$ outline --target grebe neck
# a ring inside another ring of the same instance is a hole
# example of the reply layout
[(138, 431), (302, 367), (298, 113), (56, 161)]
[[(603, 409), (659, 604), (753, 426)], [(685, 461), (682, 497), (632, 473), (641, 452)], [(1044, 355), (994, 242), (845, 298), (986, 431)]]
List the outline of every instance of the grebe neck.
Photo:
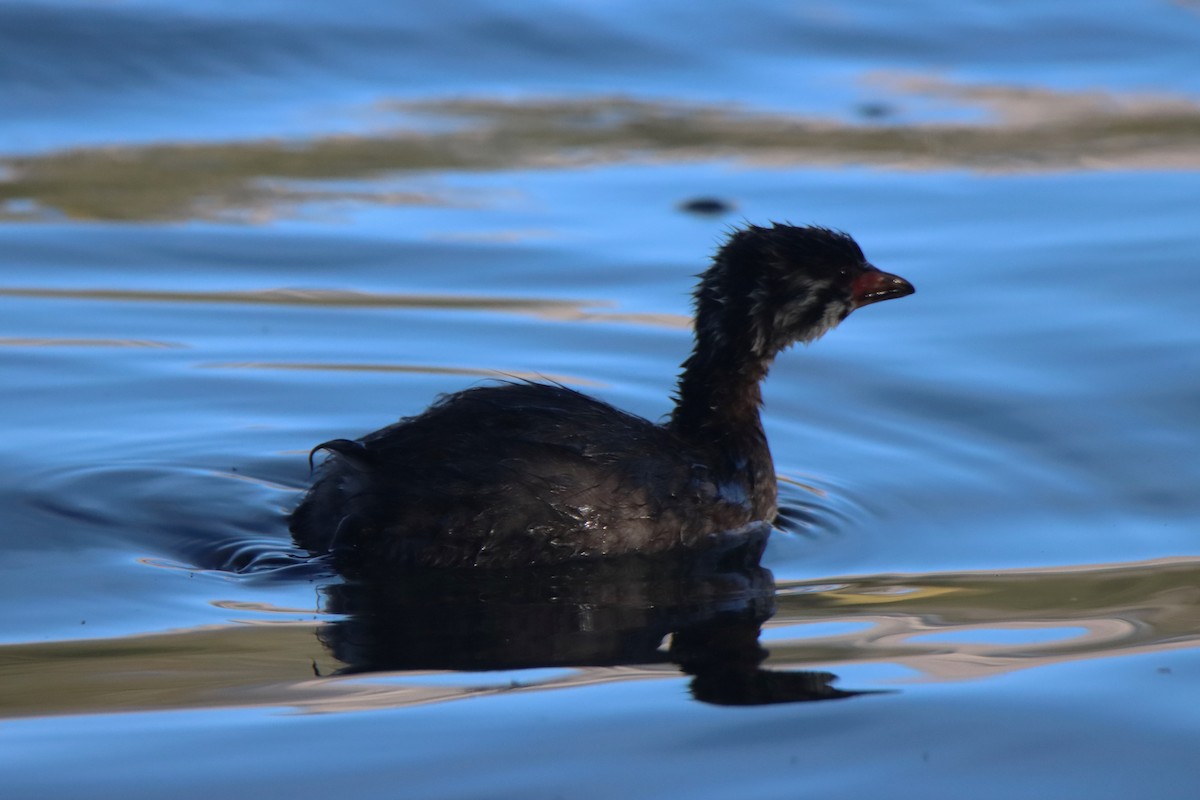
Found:
[(761, 383), (767, 375), (769, 364), (757, 361), (748, 363), (724, 356), (720, 351), (707, 350), (700, 343), (684, 363), (676, 393), (676, 406), (667, 425), (671, 430), (700, 444), (717, 439), (721, 441), (762, 434), (760, 408), (762, 404)]
[(773, 461), (760, 416), (761, 382), (766, 376), (769, 362), (738, 360), (722, 356), (721, 351), (705, 350), (699, 342), (696, 349), (684, 364), (677, 391), (676, 406), (667, 425), (670, 430), (709, 455), (706, 465), (722, 494), (732, 501), (749, 504), (758, 519), (773, 520), (777, 509), (777, 488)]

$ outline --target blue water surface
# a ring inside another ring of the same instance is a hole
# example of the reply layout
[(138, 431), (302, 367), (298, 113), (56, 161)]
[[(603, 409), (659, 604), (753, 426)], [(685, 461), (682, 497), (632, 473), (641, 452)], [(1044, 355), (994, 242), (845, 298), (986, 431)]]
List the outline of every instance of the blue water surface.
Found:
[[(1195, 226), (1200, 148), (1200, 7), (1193, 2), (891, 3), (501, 3), (63, 2), (0, 5), (0, 409), (7, 423), (0, 507), (0, 768), (7, 797), (313, 797), (348, 791), (364, 797), (1192, 797), (1200, 674), (1200, 372), (1200, 230)], [(916, 295), (859, 311), (821, 342), (781, 355), (765, 387), (764, 419), (780, 476), (783, 512), (759, 574), (670, 588), (637, 579), (556, 584), (556, 602), (530, 601), (522, 584), (481, 587), (491, 605), (405, 586), (385, 597), (357, 593), (290, 543), (285, 520), (309, 480), (308, 449), (322, 440), (358, 436), (425, 407), (435, 396), (502, 375), (554, 378), (654, 420), (664, 416), (689, 337), (693, 278), (732, 226), (774, 219), (849, 230), (873, 262), (914, 282)], [(719, 200), (716, 214), (688, 211), (694, 199)]]

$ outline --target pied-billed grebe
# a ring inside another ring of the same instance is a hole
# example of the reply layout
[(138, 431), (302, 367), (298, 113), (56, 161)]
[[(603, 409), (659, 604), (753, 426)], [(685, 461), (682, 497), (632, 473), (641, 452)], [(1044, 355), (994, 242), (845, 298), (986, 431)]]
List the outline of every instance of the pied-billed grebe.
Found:
[(913, 293), (909, 282), (871, 266), (852, 237), (829, 229), (776, 224), (771, 227), (750, 226), (732, 233), (702, 277), (695, 293), (695, 344), (679, 379), (674, 410), (665, 424), (656, 424), (559, 385), (521, 382), (474, 388), (443, 397), (421, 415), (407, 418), (355, 441), (338, 439), (316, 446), (330, 453), (312, 487), (291, 518), (291, 531), (300, 545), (314, 552), (331, 552), (365, 566), (518, 566), (555, 563), (576, 558), (700, 549), (767, 525), (776, 516), (777, 489), (773, 462), (760, 420), (761, 384), (775, 355), (795, 342), (813, 342), (860, 306)]

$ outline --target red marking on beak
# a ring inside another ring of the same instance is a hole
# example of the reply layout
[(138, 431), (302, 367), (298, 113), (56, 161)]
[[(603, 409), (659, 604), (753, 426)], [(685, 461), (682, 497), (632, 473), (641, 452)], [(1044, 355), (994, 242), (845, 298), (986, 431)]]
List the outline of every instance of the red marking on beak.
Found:
[(909, 282), (898, 276), (868, 266), (866, 270), (852, 282), (852, 294), (854, 309), (885, 300), (901, 297), (915, 293), (915, 289)]

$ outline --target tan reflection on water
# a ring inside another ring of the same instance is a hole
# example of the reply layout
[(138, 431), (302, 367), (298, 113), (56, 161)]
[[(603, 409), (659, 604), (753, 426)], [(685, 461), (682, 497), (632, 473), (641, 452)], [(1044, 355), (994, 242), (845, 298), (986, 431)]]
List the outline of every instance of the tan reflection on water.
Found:
[(0, 347), (105, 347), (128, 348), (149, 348), (153, 349), (176, 348), (184, 346), (176, 343), (152, 340), (91, 338), (26, 337), (0, 337)]
[[(447, 188), (425, 189), (429, 174), (524, 169), (558, 169), (628, 162), (660, 163), (720, 159), (794, 166), (872, 165), (892, 169), (961, 169), (1004, 172), (1083, 171), (1122, 169), (1200, 169), (1200, 103), (1193, 99), (1141, 93), (1075, 92), (1028, 86), (958, 84), (933, 76), (878, 73), (864, 76), (864, 83), (881, 98), (870, 116), (857, 121), (710, 105), (599, 96), (583, 99), (454, 99), (376, 104), (373, 112), (388, 122), (426, 119), (435, 124), (383, 134), (326, 136), (304, 141), (274, 139), (213, 143), (174, 143), (86, 148), (0, 159), (0, 220), (34, 221), (39, 219), (138, 220), (216, 219), (256, 224), (287, 216), (337, 217), (339, 207), (365, 204), (476, 207), (506, 200)], [(906, 108), (932, 105), (983, 113), (984, 119), (964, 121), (905, 120)], [(425, 177), (420, 191), (403, 186), (404, 175)], [(348, 179), (363, 182), (347, 189)]]
[(522, 371), (508, 371), (484, 368), (454, 367), (431, 365), (407, 365), (391, 364), (315, 362), (226, 362), (200, 365), (206, 368), (217, 369), (284, 370), (311, 371), (403, 373), (430, 375), (451, 375), (497, 379), (548, 381), (564, 384), (599, 388), (607, 386), (602, 382), (571, 375)]
[[(796, 639), (770, 642), (772, 664), (885, 662), (906, 667), (920, 680), (975, 679), (1059, 662), (1194, 647), (1200, 644), (1200, 559), (1178, 558), (1132, 564), (943, 575), (878, 576), (780, 586), (779, 611), (767, 627), (795, 626)], [(856, 623), (856, 630), (845, 635), (809, 638), (803, 635), (803, 625), (814, 623)]]
[[(146, 302), (389, 308), (502, 312), (561, 322), (587, 322), (624, 323), (647, 326), (687, 329), (692, 325), (689, 317), (675, 314), (605, 311), (595, 310), (615, 306), (612, 301), (590, 300), (584, 301), (553, 299), (455, 295), (425, 295), (374, 293), (321, 289), (273, 289), (238, 291), (185, 291), (87, 288), (0, 287), (0, 297), (83, 300), (110, 302)], [(0, 339), (0, 344), (37, 341), (58, 342), (67, 340)]]
[(273, 289), (238, 291), (182, 291), (84, 288), (0, 287), (0, 296), (48, 299), (69, 299), (136, 302), (220, 303), (234, 304), (339, 307), (373, 307), (472, 310), (511, 311), (549, 318), (577, 318), (585, 313), (584, 309), (601, 303), (523, 298), (392, 294), (320, 289)]
[[(982, 679), (1018, 670), (1083, 659), (1102, 659), (1137, 653), (1163, 652), (1200, 646), (1200, 558), (1177, 558), (1136, 563), (978, 573), (915, 574), (830, 579), (779, 586), (779, 611), (767, 626), (768, 668), (823, 669), (837, 673), (843, 665), (882, 663), (904, 666), (926, 681)], [(511, 673), (493, 682), (484, 674), (449, 683), (431, 672), (351, 677), (328, 677), (341, 666), (319, 645), (314, 611), (245, 606), (246, 611), (280, 614), (279, 621), (250, 620), (229, 625), (123, 638), (0, 646), (0, 717), (209, 707), (284, 706), (311, 713), (403, 706), (506, 693), (618, 681), (678, 677), (672, 665), (576, 668), (513, 683)], [(1032, 638), (1021, 643), (988, 643), (982, 633), (1056, 631), (1067, 628), (1071, 634)], [(804, 638), (804, 626), (815, 623), (850, 623), (856, 630), (842, 635)], [(244, 607), (219, 600), (213, 602), (237, 615)], [(904, 688), (902, 682), (874, 688)], [(798, 636), (779, 638), (791, 630)]]

